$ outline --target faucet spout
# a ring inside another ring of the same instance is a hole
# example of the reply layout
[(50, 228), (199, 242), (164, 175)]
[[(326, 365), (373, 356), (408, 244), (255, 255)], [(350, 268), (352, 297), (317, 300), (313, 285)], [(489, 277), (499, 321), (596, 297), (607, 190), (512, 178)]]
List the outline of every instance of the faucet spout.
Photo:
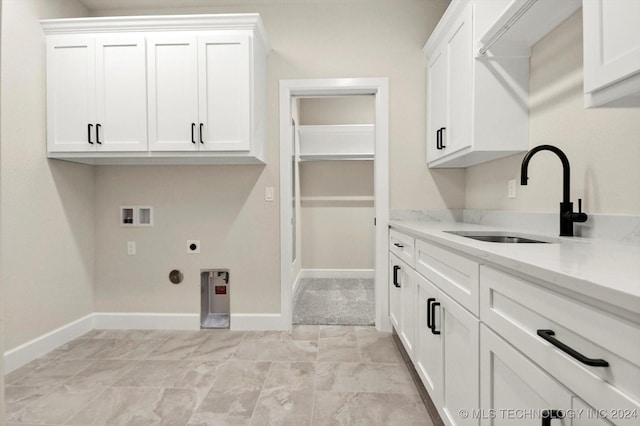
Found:
[(560, 205), (560, 236), (573, 236), (573, 222), (585, 222), (587, 219), (587, 215), (581, 211), (581, 200), (579, 200), (579, 213), (573, 212), (573, 203), (570, 202), (570, 166), (567, 156), (557, 147), (550, 145), (540, 145), (527, 152), (522, 162), (521, 169), (521, 185), (527, 185), (528, 177), (528, 166), (531, 159), (536, 153), (545, 150), (555, 153), (561, 160), (563, 168), (563, 199)]
[(567, 157), (561, 149), (551, 145), (540, 145), (530, 150), (524, 157), (521, 167), (521, 185), (527, 185), (528, 175), (528, 166), (531, 159), (536, 153), (545, 150), (555, 153), (561, 160), (563, 168), (563, 203), (570, 203), (570, 165)]

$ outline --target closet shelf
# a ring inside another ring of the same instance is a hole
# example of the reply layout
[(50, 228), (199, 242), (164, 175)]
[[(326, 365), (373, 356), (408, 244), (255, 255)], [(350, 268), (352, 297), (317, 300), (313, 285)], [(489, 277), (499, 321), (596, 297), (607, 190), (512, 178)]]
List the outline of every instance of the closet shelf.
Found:
[(300, 161), (341, 160), (374, 160), (375, 125), (371, 124), (358, 124), (356, 125), (302, 125), (298, 126), (300, 138), (300, 148), (299, 157)]

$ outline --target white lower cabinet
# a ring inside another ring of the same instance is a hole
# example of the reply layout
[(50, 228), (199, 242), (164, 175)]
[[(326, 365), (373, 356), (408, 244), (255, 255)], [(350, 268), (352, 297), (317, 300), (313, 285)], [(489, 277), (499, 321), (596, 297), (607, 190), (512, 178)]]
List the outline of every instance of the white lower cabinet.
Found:
[(478, 360), (479, 328), (479, 320), (423, 277), (416, 274), (418, 282), (418, 339), (415, 363), (418, 372), (441, 416), (447, 425), (478, 425), (478, 418), (460, 416), (461, 410), (475, 410), (479, 405), (479, 364)]
[[(490, 425), (595, 426), (640, 424), (640, 324), (625, 317), (552, 290), (552, 283), (538, 284), (539, 280), (481, 264), (482, 260), (408, 235), (403, 235), (394, 230), (393, 243), (415, 247), (414, 267), (390, 252), (390, 319), (413, 363), (443, 422), (447, 425)], [(392, 250), (400, 253), (397, 245)]]
[(415, 318), (417, 289), (416, 282), (416, 274), (414, 270), (404, 262), (394, 255), (390, 253), (390, 286), (389, 284), (390, 316), (391, 322), (399, 336), (412, 361), (414, 357), (416, 316)]
[(599, 426), (612, 425), (604, 417), (603, 412), (596, 411), (558, 382), (532, 361), (483, 324), (480, 326), (481, 410), (472, 414), (480, 419), (482, 425), (514, 425), (530, 426), (549, 425)]

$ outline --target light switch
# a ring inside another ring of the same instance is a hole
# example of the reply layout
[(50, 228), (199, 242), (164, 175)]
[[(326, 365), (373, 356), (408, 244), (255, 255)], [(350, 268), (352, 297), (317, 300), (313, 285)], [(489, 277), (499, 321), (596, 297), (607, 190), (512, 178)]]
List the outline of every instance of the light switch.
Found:
[(136, 255), (136, 242), (134, 241), (127, 241), (127, 254), (131, 256), (132, 255)]
[(274, 187), (272, 187), (268, 186), (270, 187), (265, 187), (265, 201), (270, 201), (268, 202), (274, 201)]

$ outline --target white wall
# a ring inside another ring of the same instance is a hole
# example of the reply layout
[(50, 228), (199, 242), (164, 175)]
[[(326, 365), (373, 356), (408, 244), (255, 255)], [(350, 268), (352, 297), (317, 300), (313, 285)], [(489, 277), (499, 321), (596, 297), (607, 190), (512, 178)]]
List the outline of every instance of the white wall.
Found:
[(82, 16), (88, 11), (74, 0), (4, 0), (2, 18), (1, 75), (0, 220), (0, 268), (3, 287), (5, 349), (9, 350), (49, 331), (87, 315), (93, 311), (94, 239), (94, 172), (91, 167), (46, 159), (45, 126), (45, 45), (39, 19), (48, 18)]
[[(583, 198), (583, 210), (589, 213), (626, 214), (640, 215), (640, 167), (640, 109), (585, 109), (583, 105), (583, 80), (582, 15), (581, 10), (534, 46), (530, 68), (530, 147), (545, 144), (556, 145), (565, 152), (571, 164), (571, 197), (577, 210), (577, 198)], [(520, 166), (524, 154), (517, 155), (469, 168), (466, 175), (466, 209), (483, 209), (557, 212), (562, 198), (562, 169), (560, 161), (553, 153), (540, 152), (529, 163), (529, 181), (527, 186), (519, 186)], [(517, 199), (507, 199), (507, 179), (517, 179)]]
[[(0, 271), (0, 424), (3, 424), (5, 419), (5, 408), (4, 385), (4, 355), (4, 334), (3, 307), (4, 303), (3, 292), (3, 286), (2, 277)], [(1, 70), (2, 58), (2, 47), (1, 43), (2, 37), (2, 3), (0, 0), (0, 68)], [(2, 112), (0, 107), (0, 148), (2, 144), (1, 138), (2, 134), (1, 130), (2, 126)], [(1, 203), (2, 201), (0, 197), (0, 219), (2, 215)], [(1, 148), (0, 150), (0, 165), (2, 155)], [(1, 96), (2, 88), (0, 83), (0, 98)], [(1, 181), (2, 177), (0, 172), (0, 189), (1, 187)], [(1, 257), (1, 251), (2, 247), (0, 245), (0, 259)]]
[[(279, 201), (264, 202), (264, 186), (275, 186), (277, 195), (279, 178), (278, 81), (284, 79), (347, 77), (390, 77), (391, 185), (391, 208), (461, 208), (464, 200), (464, 171), (430, 172), (425, 165), (425, 60), (421, 49), (447, 5), (448, 1), (372, 0), (365, 2), (270, 3), (248, 1), (236, 6), (111, 12), (121, 14), (260, 12), (272, 47), (268, 62), (267, 166), (146, 167), (99, 167), (96, 172), (97, 215), (96, 282), (96, 311), (199, 312), (199, 268), (226, 267), (231, 268), (231, 310), (235, 313), (274, 313), (280, 311), (279, 242)], [(129, 203), (154, 205), (156, 225), (150, 229), (133, 230), (120, 228), (116, 221), (118, 205)], [(167, 274), (174, 267), (185, 272), (185, 281), (180, 287), (169, 284)], [(185, 239), (201, 239), (203, 254), (186, 255)], [(138, 256), (126, 256), (126, 242), (129, 238), (138, 241)]]

